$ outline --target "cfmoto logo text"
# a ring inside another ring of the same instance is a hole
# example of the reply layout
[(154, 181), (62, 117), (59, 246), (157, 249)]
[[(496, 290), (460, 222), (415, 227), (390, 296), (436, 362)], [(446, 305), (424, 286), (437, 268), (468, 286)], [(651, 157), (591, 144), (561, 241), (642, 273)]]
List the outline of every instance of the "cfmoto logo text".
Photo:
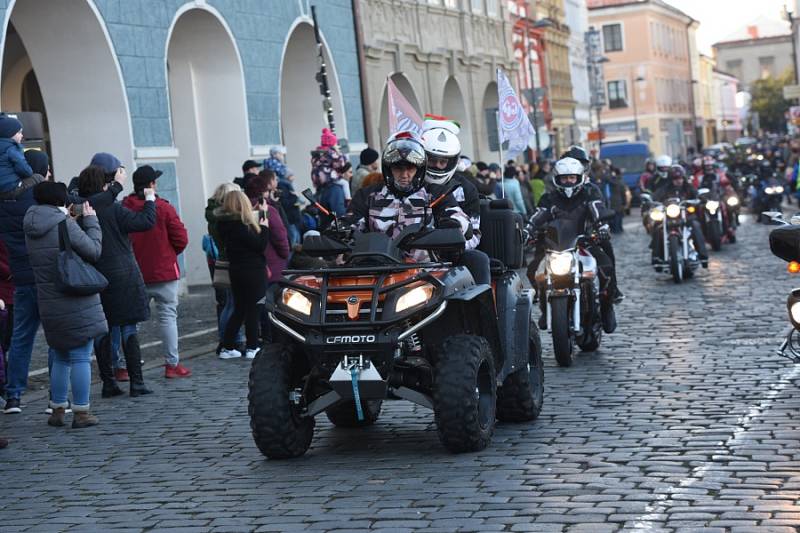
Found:
[(325, 342), (328, 344), (357, 343), (371, 343), (376, 341), (376, 335), (346, 335), (344, 336), (327, 336)]

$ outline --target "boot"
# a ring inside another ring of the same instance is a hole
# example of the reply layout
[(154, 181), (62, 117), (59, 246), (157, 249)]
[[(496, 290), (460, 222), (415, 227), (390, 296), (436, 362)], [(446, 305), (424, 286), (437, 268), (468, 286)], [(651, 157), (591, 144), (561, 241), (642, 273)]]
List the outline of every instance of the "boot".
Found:
[(111, 337), (107, 333), (95, 346), (97, 364), (100, 377), (103, 383), (101, 397), (106, 398), (122, 395), (123, 392), (116, 382), (112, 366)]
[(99, 422), (98, 418), (91, 414), (89, 410), (83, 411), (74, 410), (72, 426), (73, 429), (78, 429), (93, 426), (98, 424)]
[(47, 421), (47, 425), (55, 427), (61, 427), (65, 425), (64, 421), (66, 408), (62, 407), (54, 407), (50, 416)]
[(130, 381), (130, 396), (135, 397), (152, 393), (153, 392), (144, 385), (141, 360), (141, 353), (137, 335), (133, 334), (123, 342), (123, 348)]

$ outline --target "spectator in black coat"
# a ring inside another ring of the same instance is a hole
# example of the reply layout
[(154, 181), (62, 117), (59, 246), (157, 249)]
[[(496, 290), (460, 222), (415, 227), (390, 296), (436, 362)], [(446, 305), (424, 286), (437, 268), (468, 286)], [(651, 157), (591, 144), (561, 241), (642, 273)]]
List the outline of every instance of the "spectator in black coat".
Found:
[[(149, 305), (143, 279), (134, 255), (128, 233), (148, 230), (154, 226), (156, 218), (155, 193), (152, 189), (144, 189), (145, 202), (142, 211), (136, 212), (129, 210), (108, 196), (99, 194), (108, 187), (106, 175), (102, 167), (89, 165), (79, 176), (79, 195), (88, 199), (97, 214), (102, 232), (102, 253), (96, 265), (98, 269), (109, 281), (108, 287), (101, 295), (103, 308), (109, 327), (120, 326), (122, 337), (122, 346), (130, 381), (130, 393), (131, 397), (152, 393), (144, 384), (141, 366), (141, 355), (136, 324), (149, 319)], [(113, 375), (110, 335), (102, 335), (94, 345), (103, 386), (102, 397), (108, 397), (122, 394)], [(116, 180), (122, 183), (126, 177), (124, 167), (119, 167)]]

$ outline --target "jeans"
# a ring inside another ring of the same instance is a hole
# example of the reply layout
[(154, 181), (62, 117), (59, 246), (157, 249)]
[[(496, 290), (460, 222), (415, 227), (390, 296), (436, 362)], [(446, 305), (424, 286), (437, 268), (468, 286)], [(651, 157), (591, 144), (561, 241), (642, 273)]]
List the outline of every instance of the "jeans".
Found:
[[(33, 345), (40, 323), (36, 286), (33, 284), (16, 286), (14, 296), (14, 323), (11, 344), (8, 355), (8, 370), (7, 374), (8, 384), (6, 392), (8, 398), (19, 399), (26, 388)], [(53, 361), (50, 356), (49, 367)]]
[(160, 334), (165, 350), (165, 363), (172, 366), (177, 365), (179, 361), (178, 346), (177, 310), (178, 304), (178, 280), (149, 284), (145, 286), (149, 299), (155, 300)]
[(466, 267), (472, 275), (476, 284), (491, 284), (490, 265), (490, 260), (487, 254), (478, 250), (472, 249), (464, 252), (461, 258), (460, 265)]
[[(225, 304), (220, 314), (218, 327), (220, 342), (222, 342), (226, 326), (235, 309), (233, 294), (231, 289), (225, 289)], [(241, 329), (236, 334), (235, 342), (240, 345), (244, 340), (244, 336)]]
[(126, 364), (124, 356), (121, 351), (121, 332), (118, 326), (110, 327), (112, 357), (112, 367), (115, 369), (126, 369)]
[(290, 245), (300, 244), (301, 239), (300, 229), (297, 224), (293, 224), (289, 223), (287, 227), (288, 236)]
[(49, 348), (49, 354), (53, 361), (50, 379), (51, 407), (67, 407), (69, 387), (71, 383), (74, 408), (79, 411), (87, 411), (90, 403), (91, 369), (90, 363), (93, 346), (93, 340), (83, 345), (66, 351)]

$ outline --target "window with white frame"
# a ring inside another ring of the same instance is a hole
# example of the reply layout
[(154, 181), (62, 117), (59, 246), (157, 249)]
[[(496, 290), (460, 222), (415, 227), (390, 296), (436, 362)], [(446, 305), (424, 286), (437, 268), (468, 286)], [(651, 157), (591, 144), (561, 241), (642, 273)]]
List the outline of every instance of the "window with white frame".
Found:
[(499, 11), (498, 0), (486, 0), (486, 8), (488, 16), (497, 16)]
[(452, 9), (457, 9), (458, 7), (459, 0), (444, 0), (444, 3), (445, 7)]
[(605, 52), (609, 52), (622, 51), (623, 47), (622, 34), (622, 28), (621, 24), (610, 24), (602, 26), (604, 49)]
[(484, 9), (483, 0), (471, 0), (471, 8), (474, 13), (478, 13), (482, 14), (484, 13)]

